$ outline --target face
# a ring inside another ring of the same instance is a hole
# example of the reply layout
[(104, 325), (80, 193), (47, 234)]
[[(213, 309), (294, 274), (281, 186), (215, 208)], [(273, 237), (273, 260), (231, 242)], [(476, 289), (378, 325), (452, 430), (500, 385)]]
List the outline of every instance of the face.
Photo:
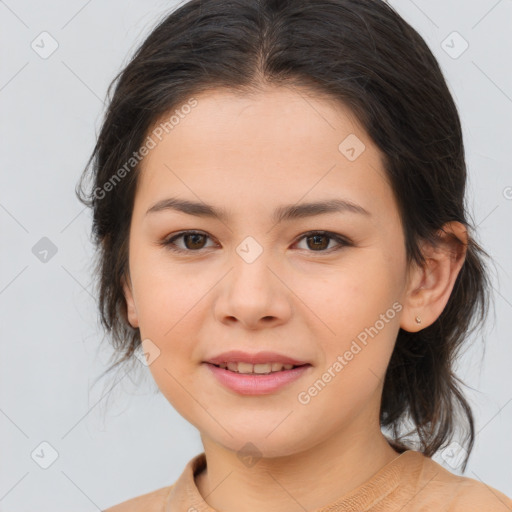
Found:
[[(195, 97), (196, 102), (171, 130), (156, 131), (160, 138), (143, 160), (134, 204), (129, 243), (129, 278), (124, 285), (130, 323), (140, 329), (151, 372), (159, 388), (174, 408), (206, 437), (227, 448), (237, 450), (251, 441), (264, 456), (286, 455), (305, 450), (338, 434), (378, 428), (378, 417), (383, 378), (397, 336), (407, 282), (406, 256), (402, 227), (392, 190), (387, 182), (379, 152), (347, 107), (298, 89), (276, 88), (251, 96), (239, 96), (220, 90)], [(251, 395), (223, 384), (205, 361), (231, 349), (254, 353), (267, 350), (308, 363), (293, 379), (273, 390), (254, 387)], [(171, 198), (211, 206), (221, 218), (169, 205), (149, 211), (157, 203)], [(299, 209), (306, 204), (339, 201), (340, 207)], [(277, 218), (288, 206), (297, 207)]]

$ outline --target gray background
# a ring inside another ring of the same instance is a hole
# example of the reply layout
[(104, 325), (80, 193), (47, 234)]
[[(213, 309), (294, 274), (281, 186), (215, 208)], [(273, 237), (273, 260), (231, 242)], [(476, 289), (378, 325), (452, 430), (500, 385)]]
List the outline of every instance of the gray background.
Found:
[[(150, 376), (138, 385), (128, 374), (109, 392), (113, 380), (93, 382), (105, 368), (110, 354), (99, 327), (91, 275), (90, 213), (75, 199), (74, 188), (94, 144), (103, 111), (106, 88), (148, 32), (177, 3), (165, 1), (34, 0), (0, 0), (0, 58), (1, 160), (0, 205), (1, 249), (0, 302), (2, 353), (0, 360), (0, 511), (54, 510), (94, 511), (174, 482), (192, 456), (203, 450), (196, 430), (180, 417), (156, 390)], [(458, 372), (472, 389), (467, 392), (475, 412), (478, 435), (466, 476), (482, 480), (512, 497), (512, 377), (510, 369), (512, 358), (512, 245), (510, 241), (512, 209), (511, 136), (512, 93), (511, 54), (512, 1), (508, 0), (437, 1), (392, 0), (391, 4), (426, 40), (440, 62), (459, 109), (463, 125), (470, 178), (469, 195), (481, 242), (497, 261), (493, 283), (496, 307), (485, 328), (485, 358), (480, 336), (463, 355)], [(51, 49), (52, 40), (39, 34), (46, 30), (59, 45), (54, 53), (42, 59), (40, 53)], [(39, 444), (46, 441), (59, 455), (46, 470), (39, 465), (51, 462), (52, 448)], [(464, 42), (452, 32), (457, 31), (470, 46), (462, 53)]]

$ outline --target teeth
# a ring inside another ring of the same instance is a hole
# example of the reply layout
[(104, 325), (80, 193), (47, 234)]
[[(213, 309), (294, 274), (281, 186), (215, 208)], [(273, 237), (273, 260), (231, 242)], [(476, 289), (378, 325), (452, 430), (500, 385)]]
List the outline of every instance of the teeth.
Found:
[(289, 370), (293, 368), (293, 364), (284, 364), (276, 362), (271, 363), (253, 364), (242, 362), (231, 362), (227, 363), (222, 363), (217, 366), (235, 372), (246, 374), (254, 373), (255, 374), (266, 374), (279, 371), (285, 370)]
[[(229, 362), (227, 365), (227, 370), (228, 368), (230, 371), (234, 371), (237, 372), (238, 370), (238, 363), (234, 362)], [(225, 368), (226, 366), (226, 365), (220, 365), (220, 366)]]

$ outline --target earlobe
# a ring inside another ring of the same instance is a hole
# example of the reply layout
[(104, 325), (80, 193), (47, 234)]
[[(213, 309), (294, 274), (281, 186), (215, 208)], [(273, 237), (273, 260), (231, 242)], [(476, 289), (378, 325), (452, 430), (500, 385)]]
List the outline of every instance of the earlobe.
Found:
[(452, 293), (455, 282), (465, 260), (468, 240), (467, 230), (463, 224), (454, 221), (444, 225), (439, 234), (439, 242), (435, 247), (431, 245), (424, 245), (422, 251), (425, 258), (425, 266), (421, 268), (416, 264), (411, 272), (400, 327), (404, 330), (410, 332), (416, 332), (434, 323), (442, 313)]
[(423, 290), (425, 286), (428, 267), (422, 268), (414, 261), (409, 271), (406, 293), (403, 305), (403, 309), (400, 326), (404, 330), (410, 332), (416, 332), (426, 327), (425, 300)]
[(132, 292), (131, 283), (130, 279), (130, 286), (127, 282), (124, 275), (121, 280), (123, 290), (127, 307), (127, 318), (130, 324), (134, 328), (139, 328), (138, 317)]

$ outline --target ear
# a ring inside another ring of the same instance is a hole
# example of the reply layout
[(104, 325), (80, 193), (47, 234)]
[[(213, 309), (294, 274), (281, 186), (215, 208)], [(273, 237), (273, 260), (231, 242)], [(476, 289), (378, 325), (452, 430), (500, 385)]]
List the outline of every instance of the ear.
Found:
[[(467, 231), (464, 225), (459, 222), (454, 221), (445, 224), (438, 234), (440, 239), (437, 247), (424, 243), (421, 248), (426, 260), (424, 269), (415, 264), (409, 271), (407, 287), (400, 327), (406, 331), (416, 332), (434, 323), (441, 314), (445, 307), (451, 294), (457, 277), (466, 257), (468, 238)], [(421, 318), (421, 323), (417, 323), (416, 317)], [(462, 244), (458, 243), (454, 238), (460, 240)]]
[(130, 276), (128, 274), (128, 283), (124, 275), (121, 280), (121, 281), (127, 306), (127, 317), (130, 324), (134, 329), (139, 327), (137, 311), (136, 310), (135, 302), (133, 298), (132, 285)]

